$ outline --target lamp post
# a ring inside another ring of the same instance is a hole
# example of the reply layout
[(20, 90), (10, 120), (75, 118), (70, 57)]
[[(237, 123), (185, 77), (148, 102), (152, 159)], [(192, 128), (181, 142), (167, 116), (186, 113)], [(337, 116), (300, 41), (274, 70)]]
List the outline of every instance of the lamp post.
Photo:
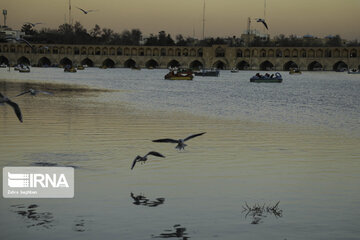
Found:
[(4, 26), (6, 26), (6, 22), (7, 10), (5, 9), (3, 9), (4, 21)]

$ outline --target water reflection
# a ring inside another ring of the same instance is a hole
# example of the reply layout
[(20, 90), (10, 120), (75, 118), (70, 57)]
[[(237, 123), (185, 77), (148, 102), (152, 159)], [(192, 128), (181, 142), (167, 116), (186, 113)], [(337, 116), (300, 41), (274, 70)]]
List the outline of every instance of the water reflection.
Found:
[(152, 235), (152, 238), (180, 238), (184, 240), (188, 239), (190, 238), (186, 232), (186, 228), (181, 226), (180, 224), (177, 224), (173, 226), (173, 229), (168, 229), (164, 230), (164, 233), (160, 233), (162, 234), (155, 236), (156, 235)]
[(62, 167), (71, 167), (76, 168), (74, 169), (81, 168), (77, 165), (72, 164), (75, 162), (77, 163), (81, 161), (85, 161), (89, 158), (85, 155), (78, 154), (60, 153), (34, 153), (29, 155), (25, 158), (31, 161), (31, 166), (45, 166), (49, 167), (53, 166)]
[(244, 209), (242, 213), (245, 213), (245, 219), (249, 216), (253, 217), (252, 218), (251, 224), (258, 224), (263, 222), (262, 219), (267, 216), (272, 215), (276, 217), (277, 218), (281, 218), (283, 215), (283, 210), (279, 208), (279, 205), (280, 201), (273, 206), (269, 205), (262, 204), (264, 205), (256, 204), (255, 203), (253, 207), (249, 206), (245, 201), (245, 206), (243, 206), (243, 210)]
[(52, 227), (53, 227), (53, 223), (54, 219), (53, 214), (50, 212), (42, 212), (38, 210), (39, 205), (33, 204), (32, 204), (26, 207), (23, 203), (18, 205), (12, 205), (11, 207), (11, 211), (12, 211), (23, 217), (25, 224), (27, 228), (38, 227), (40, 227), (48, 229)]
[(158, 207), (156, 206), (164, 204), (165, 200), (165, 198), (156, 198), (155, 200), (151, 200), (147, 198), (143, 195), (134, 195), (131, 191), (130, 195), (133, 200), (133, 204), (136, 205), (140, 205), (150, 207)]
[(88, 225), (90, 221), (84, 217), (82, 216), (78, 216), (76, 220), (75, 218), (73, 229), (76, 232), (84, 232), (89, 230), (88, 227)]

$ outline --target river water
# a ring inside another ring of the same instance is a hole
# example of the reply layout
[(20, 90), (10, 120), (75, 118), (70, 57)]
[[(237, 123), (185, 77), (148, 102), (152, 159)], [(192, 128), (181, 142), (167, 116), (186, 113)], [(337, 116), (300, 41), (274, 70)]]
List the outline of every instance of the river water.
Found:
[[(23, 112), (24, 122), (20, 124), (10, 106), (0, 106), (0, 166), (71, 166), (75, 168), (75, 199), (0, 199), (0, 239), (71, 239), (151, 239), (155, 238), (200, 239), (358, 239), (360, 235), (358, 228), (360, 221), (360, 76), (330, 72), (306, 72), (297, 76), (282, 72), (284, 80), (281, 84), (250, 83), (249, 78), (257, 72), (247, 71), (236, 73), (221, 70), (220, 77), (195, 77), (193, 81), (163, 81), (166, 70), (97, 69), (90, 68), (74, 73), (65, 73), (59, 68), (32, 68), (30, 73), (21, 73), (0, 69), (0, 92), (19, 104)], [(154, 143), (150, 140), (161, 138), (182, 138), (198, 132), (207, 132), (202, 136), (189, 140), (185, 151), (178, 152), (171, 143)], [(277, 214), (265, 211), (261, 216), (254, 216), (243, 209), (246, 204), (272, 206), (279, 202)], [(152, 150), (162, 153), (166, 158), (150, 157), (146, 164), (137, 164), (134, 170), (129, 170), (133, 159)], [(55, 95), (47, 95), (12, 97), (29, 87), (50, 91)], [(25, 212), (30, 209), (35, 211), (31, 216)]]

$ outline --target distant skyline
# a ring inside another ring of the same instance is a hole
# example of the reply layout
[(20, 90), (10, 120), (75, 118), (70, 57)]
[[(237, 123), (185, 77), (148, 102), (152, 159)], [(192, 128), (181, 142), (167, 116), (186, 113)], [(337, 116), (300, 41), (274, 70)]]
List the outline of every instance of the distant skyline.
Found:
[[(203, 0), (183, 0), (179, 1), (173, 0), (105, 0), (101, 1), (89, 0), (71, 0), (73, 22), (79, 21), (83, 26), (89, 30), (97, 24), (102, 28), (110, 28), (119, 33), (126, 29), (130, 30), (136, 28), (140, 29), (145, 37), (151, 33), (156, 34), (162, 30), (171, 34), (173, 38), (178, 34), (185, 36), (194, 36), (202, 39)], [(351, 40), (356, 39), (360, 40), (360, 30), (358, 26), (360, 19), (358, 12), (360, 8), (360, 0), (271, 0), (266, 0), (266, 20), (269, 26), (269, 31), (265, 31), (261, 23), (252, 22), (251, 29), (256, 29), (263, 33), (269, 33), (271, 37), (281, 34), (288, 35), (293, 34), (299, 36), (309, 34), (319, 37), (338, 34), (343, 38)], [(247, 29), (247, 18), (264, 18), (264, 0), (206, 0), (206, 10), (205, 37), (216, 37), (239, 36)], [(69, 20), (68, 10), (69, 0), (9, 0), (0, 4), (0, 9), (8, 9), (7, 25), (14, 29), (20, 29), (25, 22), (42, 22), (45, 24), (37, 25), (34, 29), (49, 28), (55, 28)], [(99, 10), (85, 15), (78, 8)], [(3, 15), (0, 23), (3, 25)]]

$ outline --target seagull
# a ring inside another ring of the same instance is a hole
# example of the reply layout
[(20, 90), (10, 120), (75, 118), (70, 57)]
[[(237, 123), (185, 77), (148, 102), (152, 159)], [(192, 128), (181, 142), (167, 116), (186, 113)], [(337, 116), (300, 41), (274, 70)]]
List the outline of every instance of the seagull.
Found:
[(162, 139), (153, 140), (152, 142), (162, 142), (173, 143), (177, 143), (177, 146), (175, 148), (180, 150), (185, 148), (187, 146), (184, 142), (198, 136), (200, 136), (206, 133), (207, 132), (201, 132), (203, 133), (194, 134), (187, 137), (183, 139), (179, 139), (177, 140), (168, 138)]
[(97, 11), (99, 10), (85, 10), (81, 8), (77, 7), (80, 11), (81, 10), (84, 14), (87, 14), (91, 12)]
[(268, 30), (268, 27), (266, 21), (265, 23), (265, 19), (263, 19), (259, 18), (255, 20), (258, 22), (262, 22), (267, 30)]
[(165, 156), (163, 156), (163, 155), (159, 153), (154, 151), (150, 151), (150, 152), (146, 154), (146, 155), (142, 157), (138, 155), (133, 161), (131, 168), (131, 171), (135, 166), (136, 162), (141, 162), (145, 163), (147, 160), (147, 156), (149, 155), (158, 156), (156, 157), (161, 157), (165, 158)]
[(11, 40), (19, 42), (23, 42), (27, 44), (28, 46), (34, 50), (35, 50), (33, 46), (26, 40), (22, 38), (8, 37), (6, 37), (5, 40), (7, 41), (11, 41)]
[(14, 102), (13, 102), (8, 98), (0, 93), (0, 104), (2, 104), (6, 103), (11, 106), (14, 110), (20, 122), (23, 122), (22, 115), (21, 111), (18, 105)]
[(32, 89), (30, 87), (30, 89), (19, 94), (14, 97), (17, 97), (28, 93), (32, 96), (35, 96), (39, 93), (47, 94), (49, 95), (53, 95), (53, 93), (49, 92), (43, 91)]
[(37, 26), (35, 25), (44, 24), (40, 22), (36, 23), (26, 22), (24, 23), (30, 25), (33, 27)]

